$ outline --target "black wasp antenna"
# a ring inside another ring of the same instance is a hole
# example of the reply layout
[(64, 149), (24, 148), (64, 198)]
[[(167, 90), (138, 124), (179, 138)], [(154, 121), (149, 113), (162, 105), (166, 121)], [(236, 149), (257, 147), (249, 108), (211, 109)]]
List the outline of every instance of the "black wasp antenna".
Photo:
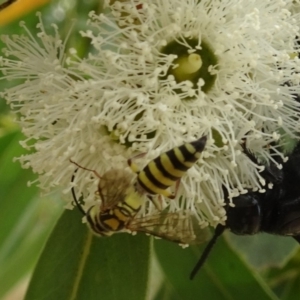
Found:
[(217, 240), (222, 234), (224, 231), (226, 227), (223, 225), (219, 224), (216, 228), (213, 236), (209, 243), (207, 245), (200, 258), (195, 266), (192, 271), (190, 275), (190, 280), (194, 280), (193, 279), (197, 273), (201, 268), (205, 262), (208, 256)]
[[(79, 202), (76, 196), (74, 186), (73, 184), (71, 190), (74, 201), (76, 205), (83, 215), (86, 215), (86, 213)], [(71, 178), (71, 183), (74, 183), (75, 176), (78, 170), (78, 167), (74, 172)]]

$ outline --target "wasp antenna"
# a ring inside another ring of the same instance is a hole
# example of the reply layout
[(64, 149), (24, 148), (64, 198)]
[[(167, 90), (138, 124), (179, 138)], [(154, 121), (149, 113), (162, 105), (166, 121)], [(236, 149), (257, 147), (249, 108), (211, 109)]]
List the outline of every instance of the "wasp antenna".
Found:
[(71, 159), (69, 159), (70, 162), (74, 164), (79, 168), (92, 172), (99, 178), (101, 179), (101, 177), (99, 173), (95, 170), (84, 167), (80, 165)]
[(201, 256), (196, 265), (193, 269), (190, 275), (190, 280), (194, 280), (193, 279), (197, 273), (201, 268), (205, 262), (207, 258), (218, 238), (224, 231), (226, 227), (220, 224), (216, 227), (215, 232), (212, 238), (206, 247), (204, 251)]
[[(86, 215), (86, 213), (79, 202), (76, 196), (74, 186), (72, 186), (71, 190), (74, 201), (77, 207), (83, 215)], [(71, 183), (74, 183), (75, 176), (78, 170), (79, 169), (76, 169), (73, 174), (71, 178)]]
[(74, 164), (78, 167), (80, 168), (88, 171), (94, 172), (96, 171), (82, 166), (77, 163), (71, 159), (69, 159), (70, 162)]

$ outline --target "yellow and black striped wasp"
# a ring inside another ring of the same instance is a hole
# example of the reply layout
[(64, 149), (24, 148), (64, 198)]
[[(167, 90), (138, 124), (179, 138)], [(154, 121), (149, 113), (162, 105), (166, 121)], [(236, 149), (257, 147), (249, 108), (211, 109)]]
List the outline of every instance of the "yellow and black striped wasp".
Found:
[[(141, 172), (132, 161), (128, 159), (128, 163), (131, 168), (137, 175), (136, 186), (137, 190), (150, 196), (161, 195), (171, 199), (175, 198), (180, 178), (186, 173), (188, 169), (192, 167), (199, 158), (206, 144), (207, 137), (205, 136), (197, 140), (174, 148), (160, 155), (146, 165)], [(171, 193), (168, 188), (175, 184), (173, 183), (177, 183), (176, 187), (175, 194)]]
[[(134, 232), (144, 232), (162, 238), (182, 244), (194, 244), (206, 241), (209, 235), (209, 230), (201, 229), (195, 217), (188, 211), (173, 212), (158, 212), (144, 216), (139, 216), (138, 214), (145, 202), (144, 194), (157, 195), (163, 195), (172, 198), (176, 196), (167, 189), (182, 177), (185, 173), (199, 158), (206, 144), (206, 136), (195, 141), (172, 149), (162, 154), (147, 164), (140, 173), (130, 159), (128, 163), (134, 171), (138, 173), (136, 180), (128, 171), (121, 169), (112, 169), (105, 173), (101, 176), (97, 171), (83, 167), (71, 160), (77, 167), (94, 173), (95, 176), (99, 178), (98, 188), (98, 192), (102, 202), (100, 205), (93, 205), (86, 212), (82, 207), (77, 199), (74, 187), (72, 187), (72, 193), (75, 203), (81, 211), (86, 217), (88, 225), (95, 234), (102, 236), (109, 236), (115, 233), (127, 231)], [(74, 183), (75, 175), (78, 170), (77, 168), (71, 178)]]

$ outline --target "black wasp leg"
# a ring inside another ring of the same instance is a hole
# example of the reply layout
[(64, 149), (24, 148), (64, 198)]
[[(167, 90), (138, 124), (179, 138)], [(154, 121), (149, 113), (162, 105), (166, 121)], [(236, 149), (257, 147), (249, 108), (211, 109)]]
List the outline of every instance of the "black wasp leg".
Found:
[[(77, 199), (75, 191), (74, 186), (72, 186), (71, 191), (75, 204), (83, 215), (86, 215), (86, 213), (82, 207), (78, 199)], [(71, 182), (73, 185), (75, 177), (78, 170), (79, 169), (75, 169), (75, 170), (71, 178)]]
[(226, 227), (220, 224), (216, 227), (213, 237), (207, 245), (205, 249), (197, 263), (193, 269), (190, 275), (190, 280), (192, 280), (201, 268), (207, 259), (208, 256), (217, 240), (222, 234), (224, 231)]

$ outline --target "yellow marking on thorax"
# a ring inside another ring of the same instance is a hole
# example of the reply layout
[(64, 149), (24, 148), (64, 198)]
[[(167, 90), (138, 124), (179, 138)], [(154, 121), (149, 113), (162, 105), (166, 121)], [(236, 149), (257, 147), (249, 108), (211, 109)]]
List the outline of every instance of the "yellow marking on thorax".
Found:
[(117, 230), (119, 227), (120, 223), (118, 219), (114, 217), (113, 217), (109, 219), (108, 219), (103, 222), (102, 223), (106, 225), (113, 231), (117, 231)]
[(113, 209), (113, 214), (115, 217), (116, 218), (120, 221), (125, 223), (127, 222), (134, 217), (134, 213), (133, 215), (130, 211), (129, 214), (129, 215), (124, 214), (120, 208), (118, 207), (117, 207)]
[(112, 214), (120, 221), (126, 223), (128, 223), (136, 214), (140, 209), (142, 204), (143, 204), (143, 200), (142, 197), (131, 188), (130, 190), (129, 188), (128, 194), (122, 202), (118, 203), (114, 209)]
[(130, 188), (128, 191), (127, 195), (124, 200), (124, 203), (126, 203), (128, 207), (126, 207), (129, 211), (129, 207), (132, 209), (132, 212), (139, 210), (144, 203), (144, 200), (142, 196), (141, 198), (141, 195), (134, 191), (133, 188)]

